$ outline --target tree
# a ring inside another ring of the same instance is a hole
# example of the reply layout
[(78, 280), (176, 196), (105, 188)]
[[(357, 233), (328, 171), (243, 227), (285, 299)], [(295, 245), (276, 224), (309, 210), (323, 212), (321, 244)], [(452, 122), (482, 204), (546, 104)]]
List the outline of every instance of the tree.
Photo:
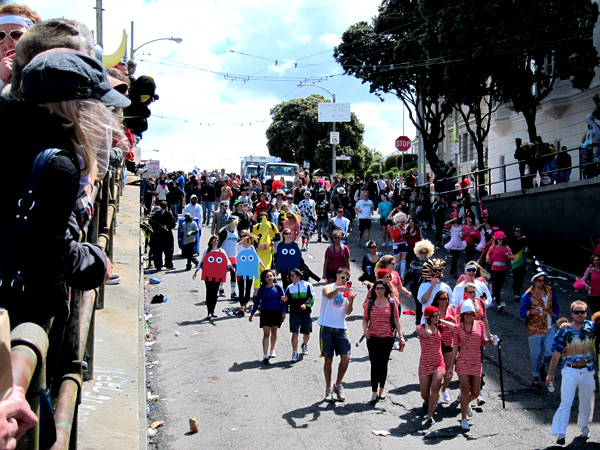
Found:
[[(318, 103), (325, 103), (329, 101), (321, 95), (315, 93), (305, 98), (297, 98), (280, 103), (271, 109), (272, 123), (266, 131), (267, 145), (270, 155), (280, 157), (283, 161), (301, 163), (308, 161), (313, 169), (320, 168), (327, 170), (331, 168), (332, 147), (329, 141), (329, 134), (331, 130), (331, 123), (318, 122)], [(353, 112), (350, 122), (338, 122), (336, 128), (340, 135), (341, 144), (337, 148), (337, 155), (347, 155), (352, 158), (348, 161), (338, 161), (337, 165), (340, 172), (362, 174), (370, 164), (373, 158), (372, 153), (369, 148), (364, 145), (364, 127)]]
[(573, 88), (583, 90), (589, 87), (595, 73), (594, 69), (600, 64), (600, 60), (593, 43), (593, 31), (599, 14), (598, 5), (591, 0), (511, 0), (506, 2), (504, 15), (498, 21), (506, 32), (505, 39), (501, 42), (497, 42), (493, 51), (498, 69), (494, 73), (494, 78), (500, 89), (504, 100), (512, 102), (515, 110), (522, 113), (527, 123), (529, 138), (533, 141), (537, 135), (535, 120), (538, 106), (550, 93), (558, 79), (570, 79)]
[(425, 32), (416, 1), (406, 0), (384, 0), (379, 9), (379, 15), (374, 18), (371, 26), (363, 21), (352, 26), (342, 34), (342, 44), (334, 49), (334, 57), (342, 66), (346, 74), (352, 75), (371, 85), (369, 89), (383, 100), (382, 94), (391, 93), (400, 98), (408, 110), (410, 119), (422, 136), (426, 157), (431, 167), (437, 167), (439, 160), (437, 153), (438, 146), (445, 136), (443, 124), (453, 105), (444, 98), (445, 81), (443, 65), (434, 59), (438, 57), (433, 47), (426, 48), (423, 44), (430, 38)]

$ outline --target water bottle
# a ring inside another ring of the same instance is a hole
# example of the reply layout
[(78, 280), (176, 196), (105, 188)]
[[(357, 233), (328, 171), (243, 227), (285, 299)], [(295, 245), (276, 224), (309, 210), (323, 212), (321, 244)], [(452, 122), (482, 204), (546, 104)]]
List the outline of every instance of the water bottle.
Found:
[(548, 387), (548, 391), (551, 393), (553, 393), (555, 390), (554, 384), (551, 382), (550, 382)]
[(493, 337), (493, 345), (496, 346), (498, 345), (498, 337), (499, 336), (495, 335)]

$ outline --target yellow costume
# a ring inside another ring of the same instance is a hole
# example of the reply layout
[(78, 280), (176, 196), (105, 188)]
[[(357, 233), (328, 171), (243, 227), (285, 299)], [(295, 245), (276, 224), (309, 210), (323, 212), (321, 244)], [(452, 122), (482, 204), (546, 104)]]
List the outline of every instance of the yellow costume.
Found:
[[(260, 286), (260, 276), (263, 270), (271, 268), (272, 258), (274, 251), (272, 243), (272, 238), (279, 232), (276, 226), (267, 220), (265, 216), (263, 216), (262, 221), (253, 227), (252, 234), (260, 237), (256, 250), (259, 257), (265, 267), (263, 268), (259, 266), (259, 278), (254, 281), (254, 288), (258, 289)], [(266, 243), (267, 249), (263, 248)]]

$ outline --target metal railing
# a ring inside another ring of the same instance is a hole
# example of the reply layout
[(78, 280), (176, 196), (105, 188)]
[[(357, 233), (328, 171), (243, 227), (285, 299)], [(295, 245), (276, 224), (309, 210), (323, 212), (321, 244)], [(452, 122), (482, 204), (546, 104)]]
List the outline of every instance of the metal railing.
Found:
[[(445, 197), (454, 197), (465, 189), (455, 187), (461, 180), (464, 175), (473, 183), (469, 186), (473, 189), (475, 198), (477, 200), (486, 195), (520, 191), (523, 189), (521, 184), (522, 180), (526, 180), (531, 183), (531, 188), (538, 188), (535, 179), (538, 173), (532, 173), (521, 176), (519, 168), (520, 161), (513, 162), (470, 172), (447, 178), (443, 182), (453, 187), (452, 189), (448, 189), (439, 191), (434, 191)], [(547, 171), (540, 171), (540, 176), (549, 175), (554, 179), (556, 184), (561, 184), (559, 173), (568, 171), (570, 174), (570, 179), (567, 183), (576, 179), (580, 180), (590, 178), (587, 172), (595, 170), (599, 163), (592, 161), (573, 165), (565, 168), (552, 168)], [(435, 181), (419, 184), (418, 187), (430, 187), (435, 185)], [(514, 165), (516, 169), (517, 176), (506, 177)], [(584, 151), (580, 148), (566, 149), (567, 153)], [(502, 185), (502, 189), (492, 191), (494, 185)], [(572, 162), (574, 160), (581, 161), (580, 153), (576, 159), (571, 155)], [(480, 183), (480, 179), (482, 174), (485, 181)], [(543, 189), (545, 185), (540, 185), (539, 188)], [(509, 186), (512, 181), (514, 186)], [(558, 156), (558, 153), (552, 155)]]
[[(63, 340), (53, 382), (58, 393), (54, 415), (57, 438), (52, 450), (77, 449), (78, 407), (81, 402), (82, 381), (93, 378), (95, 319), (95, 310), (104, 308), (104, 284), (100, 288), (90, 291), (71, 290), (71, 312), (65, 327)], [(25, 390), (27, 399), (32, 409), (39, 418), (40, 395), (46, 388), (46, 368), (45, 361), (49, 346), (48, 331), (32, 323), (25, 323), (16, 327), (11, 334), (12, 347), (11, 356), (14, 383)], [(96, 213), (87, 228), (82, 230), (82, 241), (98, 244), (111, 260), (118, 204), (122, 192), (123, 168), (119, 167), (110, 169), (103, 182), (93, 188), (92, 197)], [(37, 450), (39, 446), (39, 425), (30, 429), (19, 442), (17, 448)], [(89, 355), (87, 374), (82, 374), (82, 363), (86, 349)]]

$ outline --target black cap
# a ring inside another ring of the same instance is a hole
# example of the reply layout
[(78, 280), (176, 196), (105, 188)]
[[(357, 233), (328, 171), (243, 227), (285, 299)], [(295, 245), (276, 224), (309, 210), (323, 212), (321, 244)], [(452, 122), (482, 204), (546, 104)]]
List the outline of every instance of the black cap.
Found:
[(25, 101), (36, 103), (46, 103), (80, 99), (96, 98), (109, 105), (119, 107), (126, 107), (130, 105), (130, 100), (112, 88), (107, 78), (105, 70), (99, 61), (83, 54), (66, 50), (56, 50), (42, 53), (36, 57), (23, 69), (22, 80), (22, 93)]

